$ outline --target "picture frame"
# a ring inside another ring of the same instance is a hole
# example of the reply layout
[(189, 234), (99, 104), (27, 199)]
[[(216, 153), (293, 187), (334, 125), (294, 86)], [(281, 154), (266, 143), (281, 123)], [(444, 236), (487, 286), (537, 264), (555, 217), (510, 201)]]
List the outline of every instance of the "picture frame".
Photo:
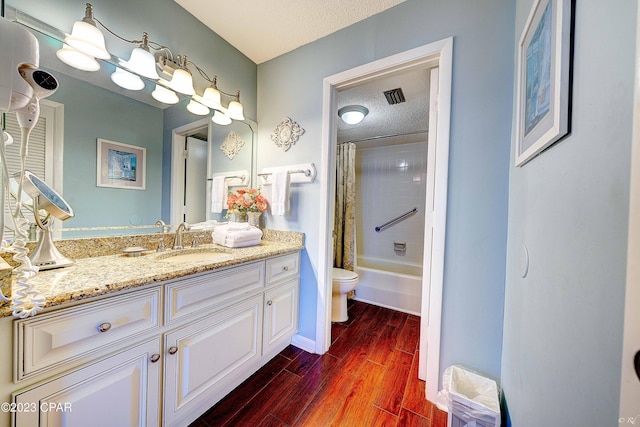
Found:
[(146, 190), (146, 148), (103, 139), (97, 138), (97, 187), (105, 187), (127, 189), (142, 190)]
[(535, 0), (523, 30), (518, 46), (517, 79), (516, 93), (515, 166), (522, 166), (526, 163), (563, 138), (570, 133), (571, 82), (572, 18), (573, 9), (572, 0)]

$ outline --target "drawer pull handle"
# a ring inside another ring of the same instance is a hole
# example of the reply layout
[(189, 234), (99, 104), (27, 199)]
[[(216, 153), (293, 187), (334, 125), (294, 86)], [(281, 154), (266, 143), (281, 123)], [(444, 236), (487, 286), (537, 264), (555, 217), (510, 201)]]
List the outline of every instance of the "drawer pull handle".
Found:
[(288, 271), (289, 267), (288, 269), (288, 266), (284, 266), (283, 269), (283, 271), (286, 271), (284, 272)]
[(168, 349), (168, 353), (172, 355), (176, 353), (178, 351), (178, 347), (173, 346)]
[(271, 306), (273, 304), (272, 300), (268, 300), (270, 301), (267, 301), (267, 305)]
[(158, 362), (160, 358), (160, 355), (158, 354), (153, 354), (150, 359), (151, 362), (154, 363)]
[(112, 326), (111, 323), (106, 322), (101, 324), (98, 327), (98, 331), (102, 333), (106, 332), (110, 330)]

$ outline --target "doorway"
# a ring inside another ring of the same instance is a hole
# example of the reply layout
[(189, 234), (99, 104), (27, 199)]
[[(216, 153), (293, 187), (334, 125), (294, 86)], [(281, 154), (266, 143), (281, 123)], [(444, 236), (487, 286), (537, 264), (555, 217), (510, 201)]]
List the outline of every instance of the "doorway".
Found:
[(337, 137), (336, 115), (336, 102), (337, 92), (373, 78), (412, 68), (438, 68), (438, 79), (434, 86), (433, 95), (434, 116), (429, 119), (429, 128), (437, 130), (429, 132), (427, 194), (425, 209), (425, 231), (420, 338), (420, 377), (426, 380), (426, 398), (435, 402), (438, 389), (443, 278), (444, 268), (444, 244), (445, 240), (449, 139), (453, 39), (449, 38), (395, 55), (325, 78), (323, 84), (323, 118), (321, 188), (321, 208), (320, 235), (327, 237), (319, 241), (318, 292), (318, 303), (316, 328), (316, 352), (322, 354), (329, 349), (331, 324), (331, 297), (332, 285), (331, 278), (333, 255), (332, 239), (334, 203), (333, 199), (335, 180), (335, 153)]
[[(205, 118), (174, 129), (172, 133), (171, 189), (170, 206), (170, 223), (176, 225), (186, 221), (189, 222), (199, 222), (186, 220), (188, 213), (188, 201), (185, 189), (189, 181), (195, 184), (196, 178), (188, 180), (187, 175), (188, 171), (187, 167), (189, 160), (188, 156), (186, 155), (189, 142), (191, 139), (191, 144), (194, 148), (195, 154), (200, 152), (199, 147), (198, 140), (208, 139), (208, 128), (210, 120)], [(191, 171), (192, 174), (197, 175), (202, 166), (196, 166), (203, 162), (198, 159), (203, 156), (195, 155), (192, 159), (194, 166)], [(204, 158), (204, 182), (206, 186), (207, 170), (207, 158), (205, 153)], [(197, 194), (201, 194), (197, 189), (193, 189)], [(195, 185), (202, 185), (202, 180), (200, 183)], [(206, 212), (203, 208), (200, 212)], [(206, 187), (204, 191), (206, 197)], [(194, 203), (198, 203), (194, 198)], [(205, 143), (205, 151), (207, 150)]]

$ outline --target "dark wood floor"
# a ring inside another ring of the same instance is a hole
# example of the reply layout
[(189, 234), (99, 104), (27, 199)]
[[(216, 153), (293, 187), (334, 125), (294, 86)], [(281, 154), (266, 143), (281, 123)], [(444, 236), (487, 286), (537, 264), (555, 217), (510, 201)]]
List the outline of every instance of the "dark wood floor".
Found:
[(446, 413), (440, 411), (425, 399), (425, 383), (417, 378), (419, 325), (419, 317), (359, 302), (350, 301), (348, 322), (332, 324), (332, 344), (328, 352), (322, 356), (305, 352), (292, 346), (288, 347), (191, 425), (191, 427), (240, 426), (244, 427), (325, 426), (352, 426), (445, 427), (447, 423)]

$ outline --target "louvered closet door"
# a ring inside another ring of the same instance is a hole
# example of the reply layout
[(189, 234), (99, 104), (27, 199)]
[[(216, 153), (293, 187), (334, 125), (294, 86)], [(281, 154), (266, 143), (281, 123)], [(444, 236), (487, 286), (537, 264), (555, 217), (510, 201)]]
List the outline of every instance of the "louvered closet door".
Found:
[[(59, 192), (54, 183), (54, 145), (63, 143), (54, 139), (55, 124), (55, 108), (47, 105), (41, 105), (41, 112), (40, 117), (35, 127), (31, 132), (28, 148), (28, 153), (25, 165), (27, 169), (45, 181)], [(14, 143), (6, 147), (6, 158), (10, 177), (20, 170), (20, 147), (21, 133), (15, 113), (8, 113), (6, 117), (5, 129), (14, 139)], [(5, 202), (4, 208), (5, 222), (6, 228), (4, 238), (9, 239), (14, 237), (11, 209), (15, 209), (15, 204), (12, 198), (11, 207)], [(24, 208), (23, 213), (30, 222), (34, 222), (33, 214)], [(57, 172), (61, 174), (62, 170)]]

